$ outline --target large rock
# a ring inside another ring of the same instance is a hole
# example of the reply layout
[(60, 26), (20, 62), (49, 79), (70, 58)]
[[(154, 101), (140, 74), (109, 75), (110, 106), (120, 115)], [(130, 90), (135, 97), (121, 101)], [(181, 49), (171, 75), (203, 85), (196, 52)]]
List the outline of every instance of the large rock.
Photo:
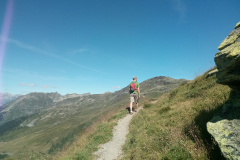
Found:
[(216, 74), (217, 72), (217, 81), (218, 83), (230, 86), (233, 90), (231, 92), (229, 99), (225, 103), (222, 110), (213, 117), (211, 121), (207, 123), (207, 128), (208, 132), (212, 135), (218, 144), (223, 154), (227, 159), (236, 160), (240, 160), (240, 21), (235, 27), (235, 28), (220, 45), (218, 48), (220, 51), (216, 55), (214, 59), (217, 67)]
[(240, 91), (240, 23), (238, 23), (235, 27), (235, 28), (220, 45), (218, 48), (220, 51), (216, 54), (215, 59), (214, 59), (217, 66), (218, 71), (217, 74), (217, 82), (221, 84), (229, 85), (231, 87), (235, 89), (239, 89)]
[(235, 91), (232, 91), (230, 97), (226, 103), (224, 104), (223, 109), (219, 112), (212, 118), (210, 122), (207, 123), (207, 129), (209, 133), (213, 136), (215, 140), (218, 144), (220, 149), (224, 156), (228, 159), (235, 160), (239, 160), (240, 158), (240, 97), (240, 93)]

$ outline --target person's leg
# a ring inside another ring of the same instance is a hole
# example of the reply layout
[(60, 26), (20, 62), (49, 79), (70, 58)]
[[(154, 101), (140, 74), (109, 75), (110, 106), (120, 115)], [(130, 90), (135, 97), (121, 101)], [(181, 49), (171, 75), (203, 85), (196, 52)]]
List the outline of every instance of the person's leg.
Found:
[(129, 104), (130, 110), (130, 114), (132, 114), (132, 105), (134, 101), (134, 99), (133, 95), (130, 95), (130, 106)]
[(132, 112), (132, 102), (130, 102), (130, 112)]
[(136, 103), (136, 113), (138, 111), (138, 107), (139, 103)]
[(138, 99), (138, 94), (136, 94), (134, 98), (136, 106), (136, 110), (135, 110), (137, 113), (139, 106), (138, 108), (139, 105), (139, 101), (138, 103), (139, 97)]

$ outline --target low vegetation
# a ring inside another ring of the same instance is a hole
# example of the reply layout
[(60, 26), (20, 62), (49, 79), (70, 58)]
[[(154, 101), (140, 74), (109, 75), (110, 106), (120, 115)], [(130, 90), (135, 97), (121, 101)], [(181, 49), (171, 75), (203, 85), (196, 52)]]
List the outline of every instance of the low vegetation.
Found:
[[(216, 143), (207, 131), (206, 128), (206, 124), (221, 107), (225, 101), (229, 98), (230, 92), (230, 88), (216, 83), (216, 76), (207, 77), (207, 73), (191, 81), (183, 84), (174, 90), (157, 98), (144, 97), (145, 99), (142, 103), (144, 107), (133, 119), (130, 126), (130, 132), (127, 137), (127, 141), (123, 148), (124, 152), (123, 160), (128, 159), (150, 159), (160, 159), (164, 160), (183, 159), (217, 159), (219, 160), (224, 159)], [(60, 153), (56, 155), (55, 159), (59, 159), (60, 156), (62, 160), (82, 160), (95, 159), (93, 154), (97, 149), (98, 145), (105, 143), (111, 139), (112, 135), (112, 128), (116, 125), (117, 120), (125, 116), (128, 112), (125, 110), (121, 110), (118, 114), (113, 116), (105, 122), (100, 124), (92, 129), (89, 133), (83, 136), (69, 149), (65, 152)]]
[[(216, 112), (220, 110), (224, 102), (229, 98), (230, 92), (230, 88), (216, 83), (216, 76), (214, 75), (210, 77), (206, 76), (208, 72), (203, 75), (196, 78), (193, 81), (185, 82), (175, 89), (168, 93), (161, 95), (154, 94), (153, 98), (150, 93), (142, 99), (140, 105), (143, 105), (144, 109), (140, 111), (132, 120), (130, 126), (130, 132), (127, 137), (127, 141), (123, 148), (124, 152), (123, 160), (128, 159), (134, 160), (147, 159), (151, 160), (152, 159), (172, 160), (177, 159), (217, 159), (219, 160), (224, 159), (216, 143), (207, 131), (206, 128), (206, 124), (213, 116)], [(96, 151), (99, 145), (108, 142), (112, 137), (112, 131), (118, 120), (125, 116), (128, 112), (124, 106), (116, 115), (116, 110), (103, 116), (97, 123), (91, 125), (82, 132), (79, 132), (78, 128), (75, 128), (77, 132), (72, 132), (67, 135), (67, 140), (63, 138), (52, 145), (48, 152), (49, 154), (38, 152), (40, 153), (29, 152), (18, 155), (17, 159), (23, 159), (27, 157), (30, 159), (34, 159), (73, 160), (87, 160), (94, 159), (93, 153)], [(7, 154), (2, 154), (0, 158), (6, 158)], [(68, 142), (70, 138), (71, 143)]]
[[(88, 138), (90, 134), (93, 138), (99, 132), (96, 128), (112, 128), (112, 121), (117, 119), (115, 118), (111, 118), (110, 124), (103, 125), (102, 127), (95, 127), (99, 124), (106, 121), (111, 117), (117, 117), (116, 113), (121, 110), (126, 114), (129, 112), (125, 109), (129, 104), (128, 88), (126, 87), (113, 93), (80, 95), (72, 97), (71, 96), (63, 97), (57, 93), (31, 93), (18, 98), (7, 105), (5, 111), (1, 113), (2, 119), (0, 122), (0, 159), (23, 160), (32, 158), (28, 157), (35, 157), (32, 159), (50, 159), (56, 155), (65, 153), (75, 147), (71, 147), (80, 139), (82, 140), (81, 144), (77, 146), (95, 146), (95, 144), (88, 144), (92, 140)], [(148, 99), (149, 96), (154, 97), (158, 97), (163, 94), (176, 87), (185, 80), (177, 80), (167, 77), (155, 77), (141, 83), (143, 91), (142, 94), (143, 99)], [(89, 158), (92, 153), (90, 149), (86, 150), (85, 149), (76, 147), (77, 148), (72, 154), (75, 159), (82, 159), (81, 156)], [(96, 144), (103, 143), (95, 138), (97, 142)]]
[(230, 93), (230, 88), (216, 83), (216, 76), (207, 77), (207, 73), (187, 83), (183, 84), (176, 89), (152, 101), (144, 101), (144, 109), (140, 111), (138, 115), (131, 121), (130, 132), (127, 137), (127, 141), (124, 147), (125, 156), (121, 159), (136, 159), (134, 160), (147, 159), (149, 160), (154, 159), (171, 160), (176, 159), (180, 160), (195, 159), (217, 159), (219, 160), (224, 159), (216, 143), (207, 131), (206, 124), (221, 107), (228, 98)]
[(94, 159), (94, 157), (93, 153), (97, 150), (99, 145), (107, 142), (111, 139), (113, 135), (112, 131), (114, 126), (117, 124), (118, 120), (122, 118), (128, 114), (128, 110), (121, 110), (116, 114), (112, 116), (105, 121), (94, 126), (83, 135), (73, 144), (64, 153), (64, 151), (55, 155), (56, 156), (52, 159), (61, 160), (87, 160)]

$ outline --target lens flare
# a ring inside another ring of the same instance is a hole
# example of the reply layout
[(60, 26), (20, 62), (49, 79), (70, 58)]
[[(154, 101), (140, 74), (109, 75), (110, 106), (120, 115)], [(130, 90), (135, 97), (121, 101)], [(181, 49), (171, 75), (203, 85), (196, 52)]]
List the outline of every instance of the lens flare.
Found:
[(7, 41), (10, 28), (11, 24), (12, 16), (13, 12), (13, 8), (14, 0), (8, 0), (7, 3), (6, 11), (5, 12), (4, 19), (1, 32), (0, 39), (1, 37), (0, 42), (0, 105), (1, 107), (3, 103), (2, 100), (2, 90), (3, 92), (2, 85), (2, 66), (5, 52), (6, 46)]

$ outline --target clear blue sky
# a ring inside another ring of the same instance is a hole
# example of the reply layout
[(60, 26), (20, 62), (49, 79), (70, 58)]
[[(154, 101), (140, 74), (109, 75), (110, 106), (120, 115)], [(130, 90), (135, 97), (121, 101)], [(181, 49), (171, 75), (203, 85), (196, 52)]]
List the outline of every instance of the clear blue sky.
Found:
[(113, 92), (127, 86), (130, 82), (133, 76), (137, 76), (139, 82), (158, 76), (166, 76), (178, 79), (183, 78), (190, 80), (206, 71), (215, 65), (214, 56), (218, 52), (217, 48), (240, 20), (240, 0), (122, 0), (0, 0), (0, 28), (1, 33), (0, 46), (1, 92), (8, 92), (14, 94), (26, 94), (30, 92), (57, 92), (61, 94), (80, 93), (90, 92), (94, 94), (109, 91)]

